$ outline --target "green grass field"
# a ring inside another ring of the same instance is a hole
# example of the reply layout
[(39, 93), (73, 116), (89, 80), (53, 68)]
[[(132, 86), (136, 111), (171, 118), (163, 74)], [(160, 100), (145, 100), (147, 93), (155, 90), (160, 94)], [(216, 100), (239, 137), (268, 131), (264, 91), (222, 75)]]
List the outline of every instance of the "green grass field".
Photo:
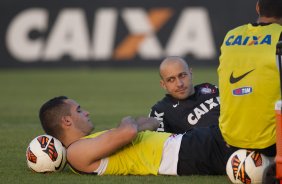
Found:
[[(52, 70), (43, 69), (33, 70), (0, 70), (0, 82), (1, 86), (0, 105), (0, 182), (5, 183), (96, 183), (146, 183), (150, 184), (169, 183), (176, 183), (180, 184), (184, 183), (195, 184), (209, 183), (220, 184), (229, 183), (227, 176), (188, 176), (184, 177), (170, 176), (82, 176), (73, 174), (67, 166), (63, 172), (52, 174), (39, 174), (31, 172), (26, 166), (25, 157), (26, 147), (31, 140), (38, 135), (43, 134), (38, 117), (38, 110), (41, 104), (52, 97), (61, 95), (65, 95), (76, 100), (82, 107), (90, 112), (91, 118), (95, 125), (97, 131), (102, 130), (116, 126), (121, 118), (128, 115), (135, 116), (147, 116), (152, 105), (164, 95), (164, 91), (159, 87), (159, 78), (157, 69), (143, 69), (74, 69), (64, 70), (60, 69)], [(209, 82), (217, 84), (216, 68), (193, 68), (194, 83)]]

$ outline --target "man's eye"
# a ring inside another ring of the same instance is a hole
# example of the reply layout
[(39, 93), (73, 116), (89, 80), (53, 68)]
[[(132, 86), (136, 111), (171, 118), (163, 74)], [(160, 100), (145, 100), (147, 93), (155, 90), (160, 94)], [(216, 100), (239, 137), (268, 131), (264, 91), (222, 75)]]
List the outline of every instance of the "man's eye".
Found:
[(175, 79), (171, 78), (166, 81), (168, 82), (173, 82), (174, 80)]
[(187, 76), (187, 73), (182, 73), (180, 76), (180, 78), (183, 78)]

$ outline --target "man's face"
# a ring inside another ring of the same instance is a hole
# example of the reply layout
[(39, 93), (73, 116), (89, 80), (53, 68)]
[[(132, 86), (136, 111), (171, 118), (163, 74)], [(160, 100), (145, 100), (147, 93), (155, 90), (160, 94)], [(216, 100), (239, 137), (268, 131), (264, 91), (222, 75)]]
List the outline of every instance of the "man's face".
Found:
[(70, 105), (70, 110), (71, 114), (70, 116), (74, 124), (75, 128), (82, 132), (83, 134), (87, 135), (91, 133), (94, 128), (94, 127), (89, 117), (89, 112), (88, 112), (83, 109), (82, 109), (78, 103), (71, 99), (67, 99), (65, 102)]
[(160, 72), (162, 78), (160, 82), (161, 85), (170, 95), (179, 100), (185, 99), (186, 98), (194, 93), (194, 89), (192, 81), (192, 73), (190, 68), (185, 67), (182, 63), (178, 62), (173, 62), (168, 64), (164, 67), (162, 69)]

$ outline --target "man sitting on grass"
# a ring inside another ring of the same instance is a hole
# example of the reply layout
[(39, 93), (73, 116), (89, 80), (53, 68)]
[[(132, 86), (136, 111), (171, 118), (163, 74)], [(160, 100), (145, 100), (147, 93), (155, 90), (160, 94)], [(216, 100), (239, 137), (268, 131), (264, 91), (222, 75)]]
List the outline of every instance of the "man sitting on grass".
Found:
[(159, 70), (160, 78), (161, 76), (160, 83), (161, 87), (165, 90), (167, 94), (151, 108), (149, 117), (154, 117), (160, 121), (160, 126), (156, 131), (163, 132), (178, 133), (183, 133), (194, 127), (204, 127), (212, 125), (218, 125), (218, 121), (220, 109), (219, 100), (219, 94), (217, 86), (209, 83), (205, 83), (194, 85), (193, 83), (192, 70), (183, 58), (176, 56), (169, 56), (164, 59), (160, 65)]

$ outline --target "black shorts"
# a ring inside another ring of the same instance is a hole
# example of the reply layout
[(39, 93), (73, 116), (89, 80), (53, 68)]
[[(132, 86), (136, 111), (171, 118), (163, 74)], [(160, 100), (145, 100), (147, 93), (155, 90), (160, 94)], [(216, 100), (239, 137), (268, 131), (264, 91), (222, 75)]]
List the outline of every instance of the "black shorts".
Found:
[(179, 153), (179, 158), (178, 162), (177, 171), (178, 175), (219, 175), (226, 174), (226, 164), (229, 158), (234, 151), (236, 151), (236, 148), (230, 147), (224, 141), (218, 126), (212, 126), (208, 127), (201, 127), (192, 129), (183, 135), (183, 136)]

